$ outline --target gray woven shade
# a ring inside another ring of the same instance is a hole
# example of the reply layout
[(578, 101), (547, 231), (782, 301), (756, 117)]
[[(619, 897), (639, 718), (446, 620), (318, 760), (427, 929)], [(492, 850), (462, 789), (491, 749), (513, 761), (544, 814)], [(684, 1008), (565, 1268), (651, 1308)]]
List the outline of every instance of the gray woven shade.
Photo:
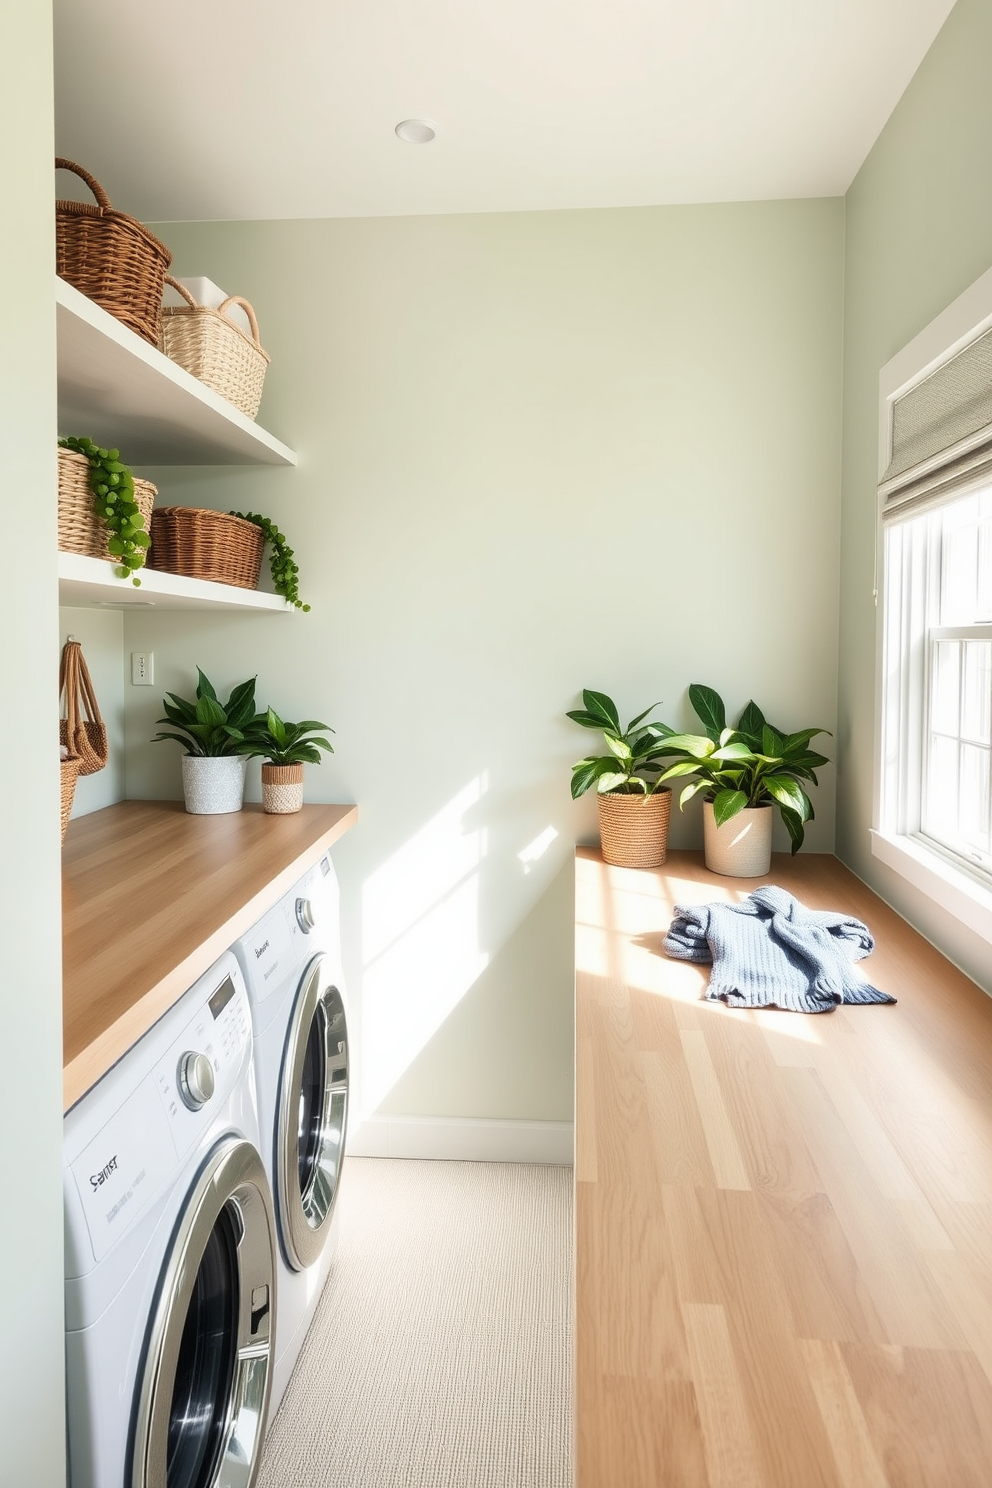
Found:
[(890, 520), (935, 505), (952, 494), (992, 481), (992, 330), (987, 331), (893, 402), (892, 458), (878, 487), (883, 499), (883, 517)]

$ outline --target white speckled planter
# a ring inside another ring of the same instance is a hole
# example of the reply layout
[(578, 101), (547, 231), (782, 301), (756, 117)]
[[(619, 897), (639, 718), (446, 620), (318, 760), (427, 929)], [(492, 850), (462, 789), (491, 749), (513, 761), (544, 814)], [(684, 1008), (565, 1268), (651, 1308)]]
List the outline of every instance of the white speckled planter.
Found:
[(747, 878), (765, 876), (770, 868), (772, 833), (772, 804), (744, 810), (719, 827), (716, 827), (712, 802), (704, 802), (704, 851), (706, 867), (711, 871), (722, 875)]
[(245, 781), (246, 759), (239, 756), (215, 757), (186, 756), (182, 758), (183, 781), (186, 810), (192, 814), (222, 814), (240, 811), (242, 807)]
[(303, 765), (275, 765), (265, 762), (261, 770), (263, 811), (272, 814), (291, 814), (301, 810), (303, 802)]

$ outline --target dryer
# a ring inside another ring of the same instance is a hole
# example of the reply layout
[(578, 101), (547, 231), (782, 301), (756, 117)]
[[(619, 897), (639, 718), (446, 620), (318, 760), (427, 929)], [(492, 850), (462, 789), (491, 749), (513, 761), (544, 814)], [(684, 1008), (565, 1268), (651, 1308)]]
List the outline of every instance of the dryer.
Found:
[(260, 1152), (248, 999), (236, 958), (227, 952), (65, 1117), (64, 1168), (66, 1283), (67, 1444), (70, 1488), (249, 1488), (256, 1476), (270, 1396), (276, 1320), (277, 1266), (273, 1204)]
[(344, 1156), (348, 1099), (348, 1044), (346, 1003), (341, 970), (338, 885), (331, 860), (325, 855), (233, 949), (245, 975), (253, 1025), (262, 1150), (274, 1199), (279, 1252), (279, 1310), (273, 1378), (272, 1411), (284, 1392), (329, 1271), (337, 1241), (336, 1204)]

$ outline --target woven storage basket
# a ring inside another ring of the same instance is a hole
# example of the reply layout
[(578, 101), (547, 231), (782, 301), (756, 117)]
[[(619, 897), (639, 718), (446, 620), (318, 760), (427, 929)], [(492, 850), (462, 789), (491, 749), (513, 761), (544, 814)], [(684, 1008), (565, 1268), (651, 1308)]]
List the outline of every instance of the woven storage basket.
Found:
[[(262, 393), (265, 372), (270, 359), (261, 346), (254, 310), (247, 300), (231, 295), (215, 309), (199, 305), (186, 288), (174, 278), (166, 276), (166, 282), (183, 296), (188, 305), (178, 307), (164, 306), (161, 312), (160, 350), (252, 419), (256, 417)], [(252, 332), (251, 337), (223, 313), (231, 305), (240, 306), (247, 314)]]
[(97, 205), (69, 200), (56, 201), (56, 272), (153, 345), (158, 345), (161, 307), (165, 275), (171, 261), (171, 253), (141, 222), (113, 208), (105, 192), (93, 176), (73, 162), (59, 156), (54, 164), (79, 176), (92, 190)]
[(61, 782), (61, 839), (64, 843), (73, 804), (75, 790), (81, 763), (78, 758), (69, 757), (60, 760)]
[[(107, 546), (111, 534), (104, 520), (95, 513), (93, 494), (88, 482), (89, 462), (85, 456), (60, 447), (58, 453), (58, 550), (114, 561)], [(144, 527), (148, 531), (157, 488), (150, 483), (134, 477), (135, 500), (143, 519)]]
[(148, 561), (148, 567), (189, 577), (219, 582), (249, 589), (257, 587), (264, 546), (264, 537), (260, 528), (244, 519), (211, 510), (179, 507), (164, 507), (153, 510), (151, 531), (152, 545)]
[(601, 843), (604, 861), (611, 865), (632, 868), (647, 868), (661, 866), (667, 860), (667, 840), (671, 806), (671, 790), (663, 787), (650, 795), (609, 793), (598, 796)]

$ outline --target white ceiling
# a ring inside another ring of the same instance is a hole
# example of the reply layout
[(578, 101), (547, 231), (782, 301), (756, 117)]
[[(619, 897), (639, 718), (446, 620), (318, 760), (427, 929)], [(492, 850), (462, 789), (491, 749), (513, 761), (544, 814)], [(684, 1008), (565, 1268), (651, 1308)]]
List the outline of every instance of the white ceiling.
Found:
[[(845, 191), (950, 10), (954, 0), (168, 0), (55, 0), (58, 151), (82, 162), (102, 179), (116, 205), (150, 220), (324, 217), (568, 208), (837, 195)], [(397, 121), (423, 115), (439, 123), (438, 138), (426, 147), (404, 144), (392, 132)]]

